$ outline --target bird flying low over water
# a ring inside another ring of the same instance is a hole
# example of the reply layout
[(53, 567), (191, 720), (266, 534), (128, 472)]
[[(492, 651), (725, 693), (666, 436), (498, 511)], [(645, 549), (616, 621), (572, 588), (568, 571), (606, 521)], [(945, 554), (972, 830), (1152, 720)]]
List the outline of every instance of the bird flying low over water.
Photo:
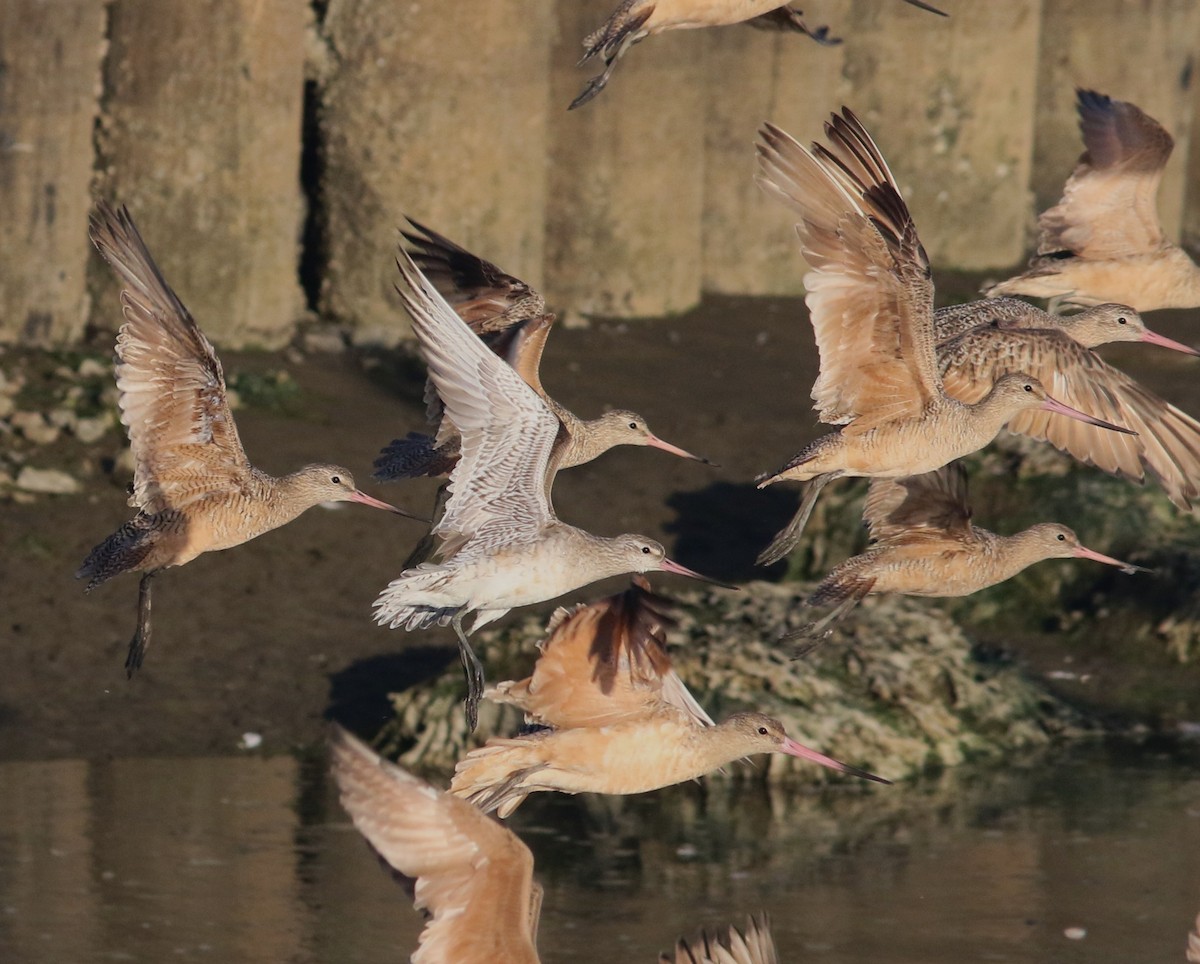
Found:
[(213, 347), (158, 270), (125, 207), (114, 210), (102, 201), (91, 218), (91, 240), (121, 279), (124, 322), (117, 337), (115, 370), (122, 422), (127, 428), (135, 465), (130, 504), (138, 514), (93, 549), (75, 575), (88, 580), (87, 591), (122, 572), (141, 572), (137, 631), (131, 641), (125, 666), (130, 677), (140, 666), (151, 638), (151, 579), (162, 569), (187, 563), (201, 553), (234, 547), (287, 523), (321, 502), (352, 501), (419, 519), (359, 491), (349, 470), (336, 465), (314, 464), (278, 478), (253, 467), (245, 455), (228, 402), (222, 367)]
[[(602, 56), (605, 66), (603, 72), (590, 80), (568, 109), (577, 109), (595, 98), (606, 85), (617, 63), (633, 45), (648, 37), (671, 30), (731, 25), (744, 22), (763, 29), (792, 31), (804, 34), (822, 44), (838, 43), (837, 38), (830, 38), (827, 27), (809, 28), (803, 19), (802, 11), (778, 0), (623, 0), (603, 25), (583, 40), (585, 54), (577, 65), (581, 66), (597, 56)], [(945, 17), (944, 12), (922, 0), (904, 0), (911, 5)]]
[[(429, 916), (412, 959), (413, 964), (539, 964), (536, 946), (544, 889), (533, 879), (534, 861), (530, 850), (512, 831), (471, 804), (433, 786), (383, 758), (338, 726), (330, 737), (333, 776), (339, 788), (342, 806), (377, 856), (395, 872), (414, 881), (414, 906)], [(751, 918), (743, 932), (733, 927), (695, 941), (679, 940), (674, 955), (662, 955), (658, 960), (680, 964), (779, 964), (765, 914)]]
[(506, 818), (533, 792), (633, 794), (692, 780), (741, 758), (758, 753), (781, 752), (851, 775), (883, 783), (888, 781), (842, 763), (788, 738), (780, 722), (759, 712), (736, 713), (717, 725), (701, 708), (672, 669), (665, 643), (668, 601), (651, 593), (646, 582), (636, 580), (631, 590), (593, 604), (556, 612), (531, 678), (499, 684), (487, 693), (492, 700), (519, 706), (531, 722), (549, 728), (512, 738), (493, 738), (458, 762), (450, 791)]
[(1170, 134), (1158, 122), (1135, 105), (1086, 89), (1077, 89), (1077, 109), (1085, 150), (1065, 185), (1061, 200), (1039, 216), (1036, 252), (1025, 272), (986, 289), (987, 296), (1022, 295), (1050, 299), (1052, 305), (1064, 303), (1088, 306), (1110, 301), (1127, 304), (1143, 312), (1166, 308), (1186, 308), (1200, 305), (1200, 269), (1181, 248), (1166, 238), (1157, 213), (1157, 192), (1174, 143)]
[(901, 479), (878, 479), (871, 481), (863, 512), (872, 546), (837, 566), (822, 580), (806, 601), (807, 607), (836, 606), (827, 616), (785, 636), (819, 639), (870, 593), (892, 593), (931, 597), (962, 597), (1006, 580), (1034, 563), (1053, 558), (1081, 558), (1116, 566), (1129, 574), (1149, 571), (1084, 547), (1071, 529), (1055, 523), (1038, 524), (1012, 536), (1001, 536), (973, 525), (968, 501), (966, 469), (959, 461), (929, 473)]
[(967, 404), (946, 393), (937, 364), (931, 269), (912, 218), (883, 156), (854, 112), (845, 108), (825, 125), (826, 141), (808, 150), (772, 124), (762, 127), (758, 149), (761, 186), (801, 215), (797, 227), (803, 254), (812, 269), (805, 276), (806, 299), (820, 357), (820, 372), (812, 391), (820, 421), (843, 426), (836, 432), (817, 438), (780, 469), (760, 476), (759, 487), (787, 479), (810, 482), (795, 517), (759, 556), (760, 564), (775, 562), (796, 546), (819, 492), (829, 481), (844, 476), (896, 478), (926, 473), (988, 444), (1014, 414), (1037, 409), (1051, 411), (1123, 433), (1129, 430), (1079, 411), (1052, 397), (1042, 383), (1025, 372), (1000, 377), (977, 402)]
[(438, 444), (454, 433), (460, 438), (460, 457), (452, 470), (445, 512), (432, 531), (439, 541), (433, 560), (405, 570), (383, 590), (374, 604), (377, 623), (393, 628), (415, 629), (448, 624), (454, 628), (468, 684), (466, 709), (469, 725), (474, 728), (484, 673), (466, 638), (461, 621), (470, 612), (477, 613), (471, 632), (517, 607), (547, 600), (602, 578), (630, 572), (661, 571), (707, 579), (667, 558), (662, 545), (639, 534), (605, 538), (561, 522), (554, 513), (546, 481), (562, 424), (548, 404), (505, 362), (488, 349), (423, 275), (408, 253), (401, 250), (398, 262), (403, 283), (397, 289), (413, 320), (413, 329), (443, 409)]

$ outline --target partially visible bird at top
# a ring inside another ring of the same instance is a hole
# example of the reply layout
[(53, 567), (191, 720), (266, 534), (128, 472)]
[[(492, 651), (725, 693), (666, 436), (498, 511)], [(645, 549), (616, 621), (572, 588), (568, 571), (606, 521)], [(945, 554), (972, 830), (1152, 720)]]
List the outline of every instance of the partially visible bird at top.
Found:
[(255, 468), (246, 457), (229, 406), (221, 363), (207, 338), (159, 272), (127, 210), (99, 203), (90, 220), (90, 238), (124, 283), (121, 297), (124, 320), (117, 337), (115, 369), (122, 423), (127, 427), (135, 467), (130, 504), (138, 514), (92, 550), (75, 575), (88, 580), (87, 591), (123, 572), (140, 572), (138, 624), (124, 665), (130, 677), (141, 665), (151, 636), (151, 580), (161, 569), (185, 564), (201, 553), (234, 547), (289, 522), (320, 502), (353, 501), (414, 518), (421, 518), (358, 491), (350, 471), (337, 465), (314, 464), (278, 478)]
[(1128, 574), (1150, 571), (1084, 547), (1071, 529), (1056, 523), (1041, 523), (1008, 537), (974, 526), (968, 500), (966, 469), (959, 461), (931, 472), (909, 478), (872, 480), (862, 514), (872, 544), (862, 553), (842, 562), (823, 578), (804, 604), (810, 607), (835, 606), (826, 616), (784, 636), (817, 640), (832, 633), (832, 628), (869, 594), (890, 593), (929, 597), (962, 597), (1007, 580), (1034, 563), (1053, 558), (1082, 558), (1118, 567)]
[(814, 440), (779, 470), (759, 476), (760, 487), (787, 479), (810, 482), (795, 517), (758, 557), (762, 565), (779, 560), (796, 545), (821, 490), (830, 481), (843, 476), (904, 477), (931, 471), (992, 441), (1007, 421), (1019, 412), (1037, 409), (1055, 412), (1121, 432), (1130, 431), (1076, 410), (1053, 398), (1040, 381), (1022, 372), (1000, 377), (977, 403), (966, 404), (946, 393), (936, 362), (932, 274), (914, 222), (881, 153), (855, 114), (845, 107), (824, 126), (828, 141), (809, 150), (769, 123), (759, 132), (759, 184), (798, 212), (802, 253), (812, 269), (804, 277), (807, 304), (820, 358), (820, 372), (812, 392), (820, 420), (843, 428)]
[(454, 628), (468, 685), (466, 710), (469, 726), (474, 729), (484, 673), (466, 638), (461, 622), (468, 613), (477, 613), (471, 632), (516, 608), (550, 599), (599, 579), (630, 572), (665, 571), (703, 579), (701, 575), (668, 559), (661, 544), (638, 534), (604, 538), (561, 522), (554, 513), (547, 482), (561, 423), (545, 400), (478, 338), (423, 275), (409, 254), (402, 249), (398, 261), (402, 282), (397, 291), (413, 320), (413, 329), (443, 410), (438, 443), (455, 434), (461, 439), (460, 456), (451, 473), (448, 502), (432, 533), (439, 541), (433, 560), (405, 570), (382, 591), (373, 606), (378, 624), (410, 630), (448, 624)]
[(1163, 126), (1135, 105), (1083, 88), (1077, 90), (1077, 108), (1085, 149), (1064, 188), (1060, 201), (1039, 216), (1036, 252), (1024, 273), (986, 288), (986, 296), (1021, 295), (1049, 299), (1052, 306), (1071, 304), (1088, 306), (1108, 302), (1127, 304), (1142, 312), (1165, 308), (1186, 308), (1200, 305), (1200, 269), (1181, 248), (1166, 238), (1157, 213), (1157, 194), (1174, 142)]
[(1011, 372), (1024, 372), (1040, 380), (1055, 397), (1086, 413), (1124, 426), (1137, 434), (1119, 434), (1053, 413), (1034, 410), (1018, 413), (1005, 425), (1008, 431), (1044, 440), (1086, 464), (1141, 483), (1149, 471), (1179, 508), (1187, 510), (1200, 494), (1200, 422), (1107, 363), (1092, 348), (1112, 341), (1140, 341), (1195, 355), (1196, 350), (1148, 330), (1137, 313), (1126, 306), (1107, 304), (1072, 314), (1052, 315), (1013, 299), (998, 299), (961, 307), (978, 311), (934, 316), (939, 333), (959, 330), (964, 315), (987, 319), (986, 305), (994, 303), (1005, 309), (992, 315), (992, 321), (965, 329), (937, 345), (939, 370), (946, 393), (966, 403), (978, 402), (998, 379)]
[(840, 772), (881, 783), (889, 782), (790, 740), (779, 721), (758, 712), (737, 712), (716, 725), (673, 671), (665, 640), (668, 602), (635, 577), (634, 585), (624, 593), (569, 611), (561, 608), (553, 617), (532, 676), (524, 680), (503, 682), (488, 691), (488, 698), (522, 708), (529, 722), (549, 728), (511, 738), (493, 738), (458, 762), (450, 791), (506, 818), (533, 792), (628, 794), (640, 793), (694, 779), (742, 758), (756, 753), (781, 752)]
[[(606, 86), (617, 63), (633, 45), (648, 37), (671, 30), (731, 25), (744, 22), (763, 29), (799, 32), (824, 45), (836, 44), (841, 41), (829, 36), (828, 27), (810, 28), (803, 19), (802, 11), (778, 0), (623, 0), (602, 26), (583, 39), (585, 53), (577, 66), (581, 66), (597, 56), (602, 56), (605, 64), (603, 72), (590, 80), (567, 109), (573, 110), (589, 102)], [(921, 0), (904, 0), (911, 5), (945, 17), (945, 12)]]

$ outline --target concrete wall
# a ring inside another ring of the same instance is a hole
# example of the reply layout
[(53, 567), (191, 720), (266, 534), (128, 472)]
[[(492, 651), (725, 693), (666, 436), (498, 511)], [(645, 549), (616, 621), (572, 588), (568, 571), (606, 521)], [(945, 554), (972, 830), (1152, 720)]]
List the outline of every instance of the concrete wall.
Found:
[(768, 118), (808, 142), (831, 111), (846, 103), (866, 119), (897, 174), (934, 262), (941, 267), (1000, 270), (1023, 259), (1036, 211), (1055, 199), (1081, 148), (1073, 108), (1074, 86), (1090, 86), (1142, 105), (1175, 133), (1177, 146), (1160, 205), (1168, 230), (1200, 239), (1200, 151), (1191, 150), (1191, 131), (1200, 103), (1192, 77), (1200, 44), (1200, 5), (1191, 0), (942, 0), (951, 17), (939, 18), (895, 0), (813, 0), (803, 5), (809, 24), (827, 24), (843, 45), (824, 48), (801, 36), (731, 27), (654, 36), (628, 54), (599, 98), (573, 113), (565, 108), (599, 66), (576, 67), (582, 37), (601, 23), (616, 0), (466, 0), (452, 5), (410, 0), (203, 0), (177, 5), (143, 0), (12, 0), (0, 6), (0, 201), (8, 229), (0, 238), (0, 342), (51, 345), (77, 340), (87, 322), (110, 329), (120, 321), (113, 281), (86, 242), (86, 215), (91, 195), (129, 204), (165, 274), (209, 334), (221, 345), (279, 345), (309, 308), (381, 341), (403, 337), (408, 324), (392, 293), (396, 229), (408, 213), (539, 286), (562, 311), (637, 317), (685, 310), (706, 291), (743, 294), (799, 293), (803, 271), (788, 213), (753, 185), (755, 131)]

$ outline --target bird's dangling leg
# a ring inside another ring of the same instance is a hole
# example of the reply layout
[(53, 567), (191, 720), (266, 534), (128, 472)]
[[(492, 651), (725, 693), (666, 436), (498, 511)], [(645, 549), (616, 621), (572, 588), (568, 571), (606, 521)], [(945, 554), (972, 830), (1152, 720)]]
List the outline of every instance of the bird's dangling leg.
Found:
[(795, 647), (792, 652), (792, 659), (800, 659), (809, 655), (831, 636), (834, 629), (852, 609), (856, 607), (870, 592), (876, 581), (871, 579), (844, 599), (830, 612), (818, 620), (781, 635), (778, 641), (806, 640)]
[(449, 495), (449, 483), (443, 483), (439, 488), (436, 495), (431, 527), (422, 537), (401, 567), (402, 571), (414, 568), (426, 561), (432, 556), (435, 549), (437, 540), (434, 534), (434, 530), (444, 514)]
[(141, 667), (150, 640), (151, 624), (151, 581), (158, 570), (151, 570), (142, 575), (139, 585), (138, 620), (135, 634), (130, 643), (125, 664), (127, 678), (131, 679), (136, 671)]
[(790, 523), (774, 537), (772, 541), (758, 556), (756, 562), (760, 565), (770, 565), (782, 559), (792, 551), (798, 543), (820, 493), (827, 483), (843, 474), (839, 471), (816, 475), (807, 485), (801, 504)]
[(465, 711), (469, 731), (473, 731), (477, 726), (478, 718), (478, 707), (484, 688), (484, 673), (482, 665), (469, 643), (462, 626), (465, 610), (461, 610), (453, 617), (452, 625), (458, 638), (461, 661), (467, 681), (468, 691), (465, 703)]

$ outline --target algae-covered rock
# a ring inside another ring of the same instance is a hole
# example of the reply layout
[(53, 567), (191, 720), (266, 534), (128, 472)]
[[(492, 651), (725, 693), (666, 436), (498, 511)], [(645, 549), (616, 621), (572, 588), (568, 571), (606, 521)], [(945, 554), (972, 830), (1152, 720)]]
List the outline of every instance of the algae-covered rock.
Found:
[[(792, 659), (790, 645), (776, 642), (781, 633), (807, 620), (799, 605), (810, 587), (755, 582), (739, 594), (713, 589), (679, 595), (678, 626), (669, 634), (676, 670), (717, 721), (736, 711), (752, 709), (780, 718), (791, 736), (837, 758), (892, 779), (904, 778), (931, 766), (951, 766), (971, 759), (996, 758), (1015, 749), (1044, 745), (1054, 734), (1082, 727), (1082, 719), (1013, 670), (976, 659), (969, 638), (947, 617), (906, 599), (871, 600), (829, 642), (802, 660)], [(381, 734), (381, 747), (408, 767), (447, 771), (466, 750), (493, 735), (514, 733), (521, 721), (511, 708), (485, 707), (477, 732), (468, 735), (463, 721), (461, 672), (456, 662), (440, 678), (392, 697), (398, 717)], [(480, 633), (476, 638), (490, 681), (523, 677), (533, 669), (536, 641), (544, 637), (542, 619), (530, 617), (497, 634)], [(813, 783), (842, 777), (776, 753), (759, 770), (772, 779), (796, 772)]]

